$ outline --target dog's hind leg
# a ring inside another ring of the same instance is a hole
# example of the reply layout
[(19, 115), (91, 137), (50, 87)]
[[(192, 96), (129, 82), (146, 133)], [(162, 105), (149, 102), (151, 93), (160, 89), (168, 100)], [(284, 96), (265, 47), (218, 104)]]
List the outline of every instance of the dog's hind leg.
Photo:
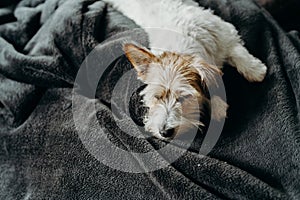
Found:
[(248, 52), (248, 51), (241, 43), (237, 43), (230, 49), (229, 50), (229, 55), (227, 59), (227, 62), (231, 65), (237, 68), (238, 72), (244, 76), (248, 81), (253, 82), (261, 82), (264, 78), (266, 74), (267, 70), (267, 68), (260, 60), (256, 58)]

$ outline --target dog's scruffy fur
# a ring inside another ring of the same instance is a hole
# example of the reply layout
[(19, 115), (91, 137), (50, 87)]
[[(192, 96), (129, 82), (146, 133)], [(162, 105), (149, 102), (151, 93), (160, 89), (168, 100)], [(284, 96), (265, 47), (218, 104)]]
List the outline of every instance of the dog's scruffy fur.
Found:
[[(143, 96), (144, 105), (149, 109), (145, 117), (145, 129), (153, 134), (153, 136), (163, 139), (168, 139), (173, 137), (178, 130), (187, 130), (192, 127), (202, 125), (199, 115), (201, 111), (201, 105), (210, 101), (212, 118), (218, 120), (224, 119), (226, 115), (227, 104), (219, 97), (213, 96), (210, 100), (204, 95), (203, 84), (214, 84), (215, 76), (222, 73), (220, 70), (225, 61), (233, 66), (249, 81), (262, 81), (266, 74), (267, 68), (260, 60), (252, 56), (243, 45), (237, 31), (234, 26), (224, 21), (217, 16), (213, 15), (211, 11), (198, 6), (195, 2), (188, 0), (104, 0), (140, 26), (145, 29), (149, 37), (150, 47), (151, 51), (141, 46), (130, 43), (124, 44), (124, 51), (129, 60), (137, 71), (138, 78), (148, 86), (139, 94)], [(158, 28), (164, 30), (171, 30), (181, 34), (183, 37), (160, 35), (155, 31), (149, 28)]]

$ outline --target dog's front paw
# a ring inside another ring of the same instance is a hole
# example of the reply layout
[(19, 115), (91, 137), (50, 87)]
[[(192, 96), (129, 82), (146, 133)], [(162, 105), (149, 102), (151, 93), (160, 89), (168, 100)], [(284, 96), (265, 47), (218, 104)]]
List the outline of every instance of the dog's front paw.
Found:
[(267, 72), (267, 68), (260, 60), (256, 59), (253, 62), (252, 60), (251, 66), (248, 67), (246, 73), (244, 73), (245, 78), (249, 81), (252, 82), (262, 82), (265, 77)]

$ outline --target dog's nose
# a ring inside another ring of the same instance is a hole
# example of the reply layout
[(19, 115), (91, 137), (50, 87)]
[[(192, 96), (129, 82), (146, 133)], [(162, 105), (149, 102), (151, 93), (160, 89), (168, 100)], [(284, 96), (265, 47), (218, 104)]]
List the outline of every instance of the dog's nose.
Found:
[(160, 131), (160, 135), (166, 138), (173, 136), (173, 135), (175, 131), (174, 127), (173, 129), (163, 130)]

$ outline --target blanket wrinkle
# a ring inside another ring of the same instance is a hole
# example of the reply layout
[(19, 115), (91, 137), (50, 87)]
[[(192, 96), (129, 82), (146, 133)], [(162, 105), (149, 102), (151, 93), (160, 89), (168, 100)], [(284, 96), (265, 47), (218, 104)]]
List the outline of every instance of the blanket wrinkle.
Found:
[[(144, 86), (133, 77), (128, 77), (120, 87), (120, 98), (130, 99), (130, 102), (120, 102), (113, 98), (113, 92), (118, 82), (132, 67), (124, 55), (114, 59), (111, 63), (107, 63), (109, 56), (117, 56), (117, 52), (122, 51), (122, 42), (132, 41), (148, 47), (148, 37), (145, 31), (140, 29), (135, 23), (100, 0), (5, 0), (0, 3), (0, 199), (172, 199), (300, 199), (300, 136), (299, 119), (300, 69), (300, 47), (299, 32), (284, 32), (267, 12), (252, 0), (195, 0), (199, 5), (208, 8), (225, 20), (236, 26), (248, 50), (263, 61), (268, 67), (267, 78), (261, 83), (248, 83), (231, 66), (225, 65), (223, 78), (227, 94), (227, 101), (230, 106), (224, 129), (214, 149), (207, 155), (198, 154), (204, 135), (198, 134), (188, 150), (184, 142), (171, 145), (157, 139), (138, 137), (143, 127), (142, 119), (146, 110), (140, 102), (138, 92)], [(109, 167), (96, 155), (107, 153), (106, 146), (102, 141), (109, 141), (116, 148), (106, 156), (120, 168), (128, 167), (117, 152), (121, 150), (128, 152), (133, 166), (145, 172), (132, 173)], [(74, 90), (79, 92), (84, 101), (80, 115), (87, 118), (74, 118)], [(72, 89), (79, 67), (84, 67), (82, 79), (86, 79), (86, 84), (75, 83), (76, 90)], [(156, 153), (149, 160), (137, 155), (162, 149), (167, 146), (167, 150)], [(146, 171), (157, 165), (162, 165), (169, 162), (172, 164), (155, 171)], [(89, 131), (83, 133), (77, 132), (81, 126), (88, 127)], [(184, 152), (177, 160), (171, 162), (172, 156)], [(132, 88), (139, 84), (139, 89), (132, 94)], [(84, 60), (91, 54), (97, 58)], [(103, 72), (103, 77), (97, 77), (98, 72)], [(89, 148), (96, 147), (95, 154)]]
[(16, 82), (8, 79), (0, 75), (0, 100), (1, 108), (0, 106), (1, 120), (1, 127), (6, 127), (6, 131), (7, 130), (20, 126), (29, 116), (35, 107), (38, 103), (44, 92), (44, 88), (38, 88), (32, 85), (25, 84)]

